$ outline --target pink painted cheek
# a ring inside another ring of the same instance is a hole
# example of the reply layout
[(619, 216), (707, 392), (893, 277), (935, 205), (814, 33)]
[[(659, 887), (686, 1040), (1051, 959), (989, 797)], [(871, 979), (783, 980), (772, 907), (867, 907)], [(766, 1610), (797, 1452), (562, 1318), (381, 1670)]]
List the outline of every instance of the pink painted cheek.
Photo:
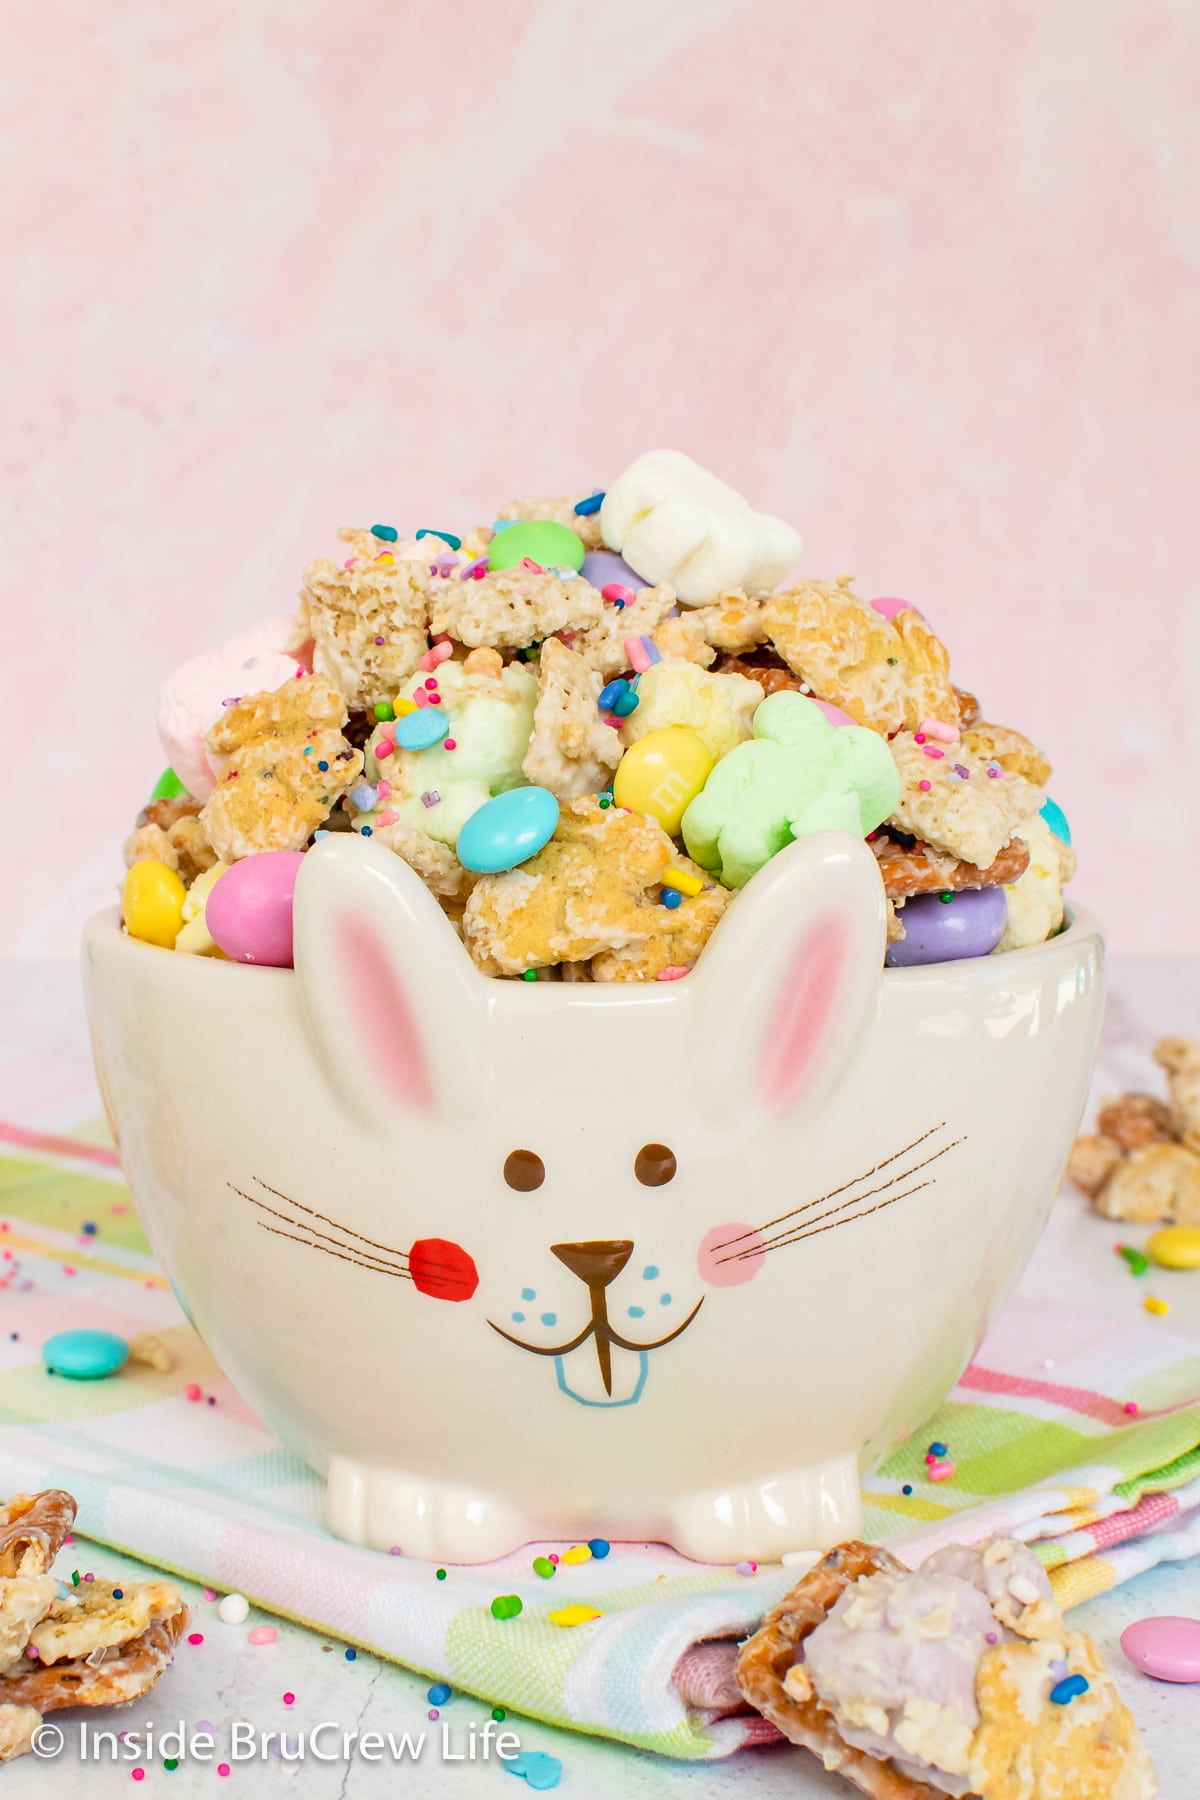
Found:
[(741, 1222), (732, 1222), (713, 1227), (700, 1242), (697, 1258), (700, 1277), (707, 1284), (720, 1287), (740, 1285), (751, 1280), (762, 1268), (764, 1259), (761, 1254), (743, 1254), (762, 1250), (763, 1241), (758, 1231)]
[(478, 1272), (473, 1260), (461, 1246), (449, 1240), (431, 1238), (414, 1241), (409, 1254), (409, 1272), (418, 1291), (430, 1297), (458, 1302), (470, 1299), (478, 1287)]

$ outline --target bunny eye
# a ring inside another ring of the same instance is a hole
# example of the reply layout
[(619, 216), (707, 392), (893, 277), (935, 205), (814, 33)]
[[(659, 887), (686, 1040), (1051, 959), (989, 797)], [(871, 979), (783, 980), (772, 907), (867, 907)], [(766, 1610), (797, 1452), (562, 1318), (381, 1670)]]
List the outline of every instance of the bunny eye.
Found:
[(678, 1168), (675, 1154), (663, 1144), (647, 1144), (640, 1149), (635, 1159), (634, 1172), (639, 1182), (650, 1187), (662, 1186), (672, 1180)]
[(545, 1167), (543, 1161), (536, 1153), (526, 1149), (514, 1149), (506, 1158), (503, 1171), (505, 1180), (512, 1189), (522, 1192), (529, 1192), (541, 1187), (545, 1178)]

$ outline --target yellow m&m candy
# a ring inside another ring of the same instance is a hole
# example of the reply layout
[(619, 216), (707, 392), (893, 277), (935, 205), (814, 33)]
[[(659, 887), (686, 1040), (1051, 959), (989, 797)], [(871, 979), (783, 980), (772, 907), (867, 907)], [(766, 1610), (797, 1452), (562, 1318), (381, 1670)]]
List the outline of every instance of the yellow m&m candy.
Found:
[(123, 918), (130, 936), (166, 948), (172, 948), (183, 923), (183, 908), (187, 890), (178, 874), (160, 861), (148, 859), (135, 863), (127, 873), (123, 896)]
[(612, 787), (616, 805), (654, 817), (670, 835), (678, 834), (685, 809), (704, 787), (715, 761), (699, 733), (689, 726), (671, 726), (650, 731), (627, 750), (618, 766)]
[(1145, 1246), (1147, 1253), (1157, 1265), (1174, 1269), (1200, 1269), (1200, 1227), (1175, 1226), (1161, 1229), (1152, 1234)]

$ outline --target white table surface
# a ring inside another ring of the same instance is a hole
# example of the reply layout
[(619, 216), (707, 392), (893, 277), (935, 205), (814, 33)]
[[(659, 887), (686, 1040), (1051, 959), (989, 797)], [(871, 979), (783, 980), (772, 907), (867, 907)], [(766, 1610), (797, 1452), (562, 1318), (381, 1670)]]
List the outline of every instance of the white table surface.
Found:
[[(523, 1790), (501, 1761), (450, 1761), (441, 1756), (440, 1727), (448, 1725), (451, 1751), (460, 1752), (470, 1728), (491, 1716), (484, 1704), (456, 1694), (431, 1724), (427, 1681), (364, 1653), (347, 1663), (342, 1646), (278, 1620), (279, 1639), (268, 1647), (249, 1646), (248, 1631), (267, 1617), (253, 1612), (245, 1625), (222, 1626), (212, 1603), (184, 1583), (203, 1645), (183, 1645), (172, 1668), (151, 1695), (118, 1713), (56, 1713), (67, 1740), (54, 1760), (25, 1757), (0, 1774), (5, 1798), (41, 1800), (86, 1779), (88, 1797), (154, 1793), (225, 1800), (268, 1793), (346, 1800), (375, 1794), (518, 1797)], [(717, 1764), (682, 1764), (509, 1716), (523, 1749), (549, 1752), (563, 1762), (559, 1792), (588, 1800), (666, 1796), (698, 1800), (737, 1793), (802, 1800), (850, 1793), (807, 1754), (784, 1746), (746, 1752)], [(1137, 1675), (1121, 1655), (1117, 1641), (1128, 1622), (1156, 1613), (1200, 1614), (1200, 1561), (1188, 1564), (1163, 1567), (1076, 1610), (1071, 1620), (1094, 1636), (1143, 1729), (1158, 1770), (1162, 1800), (1189, 1800), (1200, 1792), (1200, 1685), (1174, 1688)], [(1184, 1032), (1200, 1036), (1200, 963), (1137, 961), (1115, 966), (1095, 1092), (1112, 1093), (1129, 1086), (1161, 1087), (1146, 1053), (1159, 1034)], [(1077, 1195), (1065, 1189), (1022, 1285), (1023, 1293), (1083, 1303), (1125, 1319), (1147, 1290), (1113, 1253), (1114, 1227), (1092, 1216)], [(427, 1732), (430, 1736), (418, 1761), (283, 1761), (278, 1755), (234, 1762), (227, 1752), (233, 1721), (244, 1721), (257, 1733), (296, 1733), (330, 1721), (324, 1744), (344, 1732)], [(86, 1718), (89, 1728), (135, 1731), (211, 1723), (218, 1746), (209, 1761), (186, 1760), (167, 1772), (160, 1753), (142, 1764), (146, 1778), (130, 1787), (133, 1762), (80, 1762), (79, 1725)], [(1170, 1303), (1170, 1329), (1200, 1338), (1200, 1276), (1154, 1271), (1154, 1291)], [(58, 1573), (89, 1565), (104, 1577), (146, 1575), (143, 1565), (77, 1540), (59, 1561)], [(1125, 1228), (1126, 1240), (1141, 1243), (1147, 1232)], [(218, 1761), (231, 1763), (228, 1777), (217, 1775)]]

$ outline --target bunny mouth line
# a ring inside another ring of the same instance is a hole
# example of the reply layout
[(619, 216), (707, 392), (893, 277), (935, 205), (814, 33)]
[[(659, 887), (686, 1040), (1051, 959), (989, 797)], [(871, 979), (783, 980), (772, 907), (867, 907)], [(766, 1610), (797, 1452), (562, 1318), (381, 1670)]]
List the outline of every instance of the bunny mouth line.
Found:
[(636, 1343), (620, 1335), (609, 1323), (604, 1298), (601, 1294), (599, 1317), (596, 1311), (582, 1331), (565, 1343), (549, 1346), (531, 1344), (509, 1333), (491, 1320), (487, 1321), (492, 1330), (509, 1343), (532, 1354), (544, 1357), (562, 1357), (581, 1347), (590, 1337), (594, 1338), (601, 1377), (606, 1394), (612, 1394), (611, 1350), (613, 1346), (638, 1354), (659, 1349), (680, 1336), (695, 1319), (705, 1301), (703, 1295), (680, 1325), (663, 1337), (650, 1343)]

